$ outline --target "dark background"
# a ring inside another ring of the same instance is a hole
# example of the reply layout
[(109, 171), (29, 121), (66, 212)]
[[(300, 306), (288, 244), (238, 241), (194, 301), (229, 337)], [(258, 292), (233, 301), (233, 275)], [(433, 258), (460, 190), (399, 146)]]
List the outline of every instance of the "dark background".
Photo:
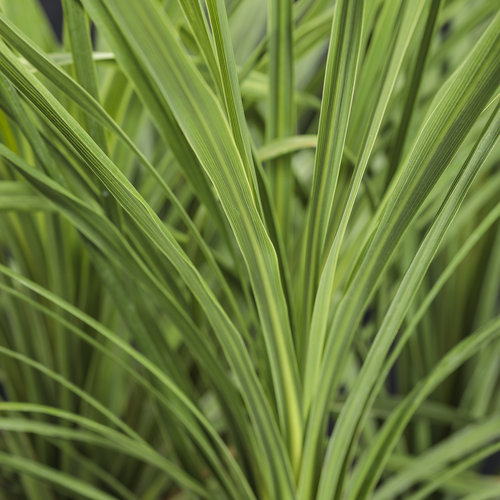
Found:
[(59, 39), (61, 39), (62, 27), (62, 11), (61, 0), (41, 0), (41, 3), (50, 20), (55, 32)]

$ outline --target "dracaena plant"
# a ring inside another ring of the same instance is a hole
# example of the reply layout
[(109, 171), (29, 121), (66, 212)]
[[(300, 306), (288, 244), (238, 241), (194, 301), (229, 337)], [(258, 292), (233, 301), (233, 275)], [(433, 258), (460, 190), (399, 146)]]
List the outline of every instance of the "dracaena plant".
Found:
[(65, 0), (62, 42), (57, 40), (37, 0), (1, 0), (0, 23), (0, 500), (112, 499), (149, 500), (202, 498), (243, 500), (500, 499), (498, 453), (500, 449), (500, 16), (497, 0)]

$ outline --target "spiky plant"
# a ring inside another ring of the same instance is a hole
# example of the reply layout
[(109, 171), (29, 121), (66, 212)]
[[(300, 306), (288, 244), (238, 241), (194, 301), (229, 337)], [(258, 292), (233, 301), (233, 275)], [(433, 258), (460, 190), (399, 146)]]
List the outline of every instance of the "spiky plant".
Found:
[(2, 0), (0, 19), (0, 369), (0, 500), (225, 498), (239, 500), (500, 499), (499, 465), (493, 458), (500, 449), (500, 147), (500, 17), (497, 0), (64, 0), (63, 43), (57, 41), (37, 0)]

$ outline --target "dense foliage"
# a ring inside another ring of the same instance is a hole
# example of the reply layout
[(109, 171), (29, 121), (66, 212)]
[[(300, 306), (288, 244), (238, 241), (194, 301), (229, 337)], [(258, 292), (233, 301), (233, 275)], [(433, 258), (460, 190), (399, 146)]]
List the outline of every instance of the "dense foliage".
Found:
[(0, 500), (223, 498), (239, 500), (500, 499), (500, 333), (500, 16), (495, 0), (64, 0), (63, 43), (58, 42), (37, 0), (0, 0)]

